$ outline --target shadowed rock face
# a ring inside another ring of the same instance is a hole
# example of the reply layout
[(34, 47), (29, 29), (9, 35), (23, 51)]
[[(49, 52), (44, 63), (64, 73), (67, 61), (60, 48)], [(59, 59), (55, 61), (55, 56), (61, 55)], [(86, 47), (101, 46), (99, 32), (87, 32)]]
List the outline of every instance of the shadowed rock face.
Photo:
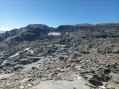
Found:
[(96, 86), (102, 86), (103, 85), (102, 82), (94, 80), (89, 80), (90, 83)]
[(29, 25), (25, 27), (19, 29), (15, 29), (4, 33), (2, 34), (0, 34), (0, 47), (1, 51), (2, 51), (10, 47), (15, 46), (15, 45), (25, 41), (31, 41), (39, 39), (40, 37), (43, 38), (41, 37), (46, 37), (47, 35), (53, 28), (51, 28), (45, 25), (37, 24), (33, 24), (35, 25)]

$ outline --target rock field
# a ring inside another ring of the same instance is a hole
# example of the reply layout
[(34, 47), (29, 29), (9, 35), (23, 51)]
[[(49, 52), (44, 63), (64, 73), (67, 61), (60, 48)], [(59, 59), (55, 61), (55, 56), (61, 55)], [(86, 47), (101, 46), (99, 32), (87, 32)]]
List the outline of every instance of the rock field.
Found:
[(13, 30), (5, 33), (0, 34), (0, 89), (119, 89), (119, 23), (110, 23), (106, 24), (102, 24), (92, 25), (88, 24), (74, 25), (62, 25), (56, 28), (49, 27), (45, 25), (37, 24), (32, 24), (22, 28)]

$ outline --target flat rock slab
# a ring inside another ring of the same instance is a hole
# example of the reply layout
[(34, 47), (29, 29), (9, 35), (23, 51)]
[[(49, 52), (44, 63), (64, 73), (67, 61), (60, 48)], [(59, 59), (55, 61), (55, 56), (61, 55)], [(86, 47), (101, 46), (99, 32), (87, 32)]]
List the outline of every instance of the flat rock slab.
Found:
[(75, 79), (72, 81), (62, 80), (54, 81), (52, 80), (43, 82), (40, 84), (30, 89), (91, 89), (89, 87), (85, 85), (86, 82), (82, 79), (78, 80), (80, 79)]
[(15, 73), (11, 73), (9, 74), (0, 74), (0, 79), (4, 79), (9, 77), (13, 75)]

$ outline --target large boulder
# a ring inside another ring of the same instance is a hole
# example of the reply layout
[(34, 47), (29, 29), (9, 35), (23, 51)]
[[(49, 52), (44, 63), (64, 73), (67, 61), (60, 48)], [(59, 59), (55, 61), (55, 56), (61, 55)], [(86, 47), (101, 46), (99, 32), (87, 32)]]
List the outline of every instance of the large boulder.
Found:
[(92, 80), (89, 80), (89, 84), (90, 83), (96, 86), (102, 86), (103, 85), (102, 82), (94, 79), (90, 79)]
[(110, 73), (110, 75), (112, 79), (113, 82), (114, 80), (114, 82), (119, 84), (119, 74), (114, 73)]

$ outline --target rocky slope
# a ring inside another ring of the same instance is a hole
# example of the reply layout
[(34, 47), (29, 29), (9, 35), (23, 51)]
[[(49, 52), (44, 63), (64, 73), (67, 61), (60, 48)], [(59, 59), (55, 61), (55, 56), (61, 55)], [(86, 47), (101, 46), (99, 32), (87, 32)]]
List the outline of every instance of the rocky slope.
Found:
[(0, 34), (0, 74), (1, 72), (0, 79), (0, 88), (3, 89), (97, 89), (95, 88), (104, 89), (119, 89), (119, 23), (109, 23), (107, 24), (101, 24), (93, 25), (89, 24), (67, 25), (62, 25), (56, 28), (49, 27), (45, 25), (37, 24), (32, 24), (22, 28), (13, 30), (2, 34)]

